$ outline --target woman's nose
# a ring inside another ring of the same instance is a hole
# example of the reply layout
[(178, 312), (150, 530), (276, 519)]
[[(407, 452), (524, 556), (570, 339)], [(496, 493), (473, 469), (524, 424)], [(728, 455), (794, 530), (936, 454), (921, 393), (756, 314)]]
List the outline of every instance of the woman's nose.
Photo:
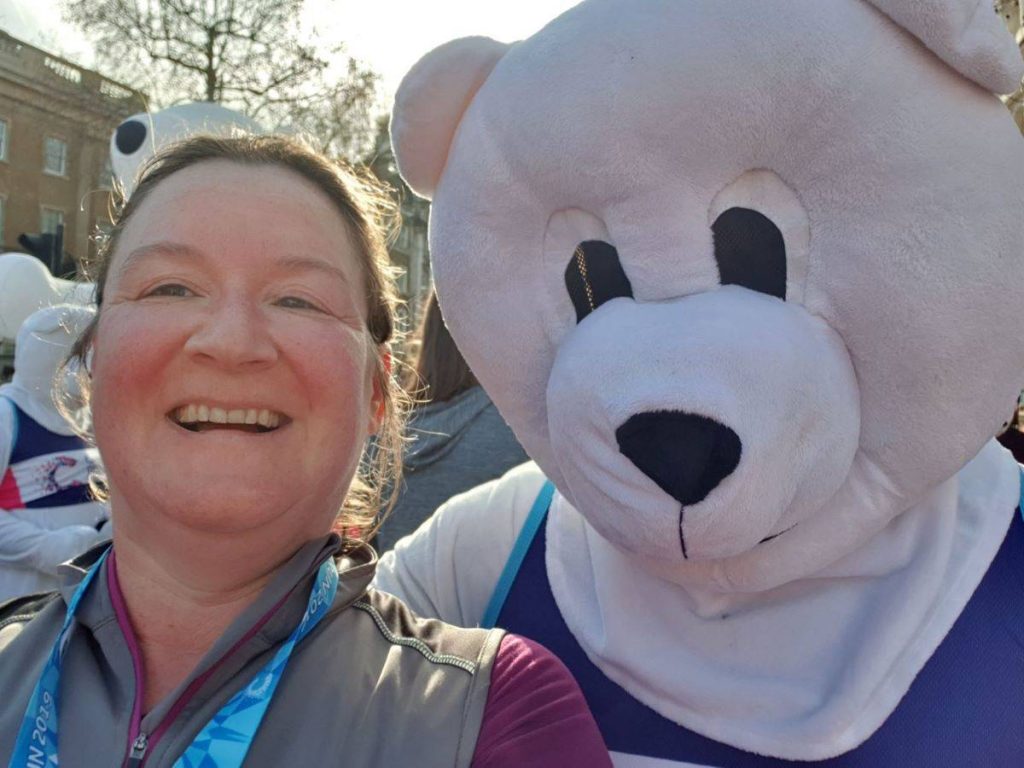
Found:
[(245, 300), (222, 302), (203, 317), (185, 345), (186, 352), (198, 358), (227, 367), (259, 367), (271, 364), (278, 358), (278, 349), (266, 325), (266, 318), (255, 303)]

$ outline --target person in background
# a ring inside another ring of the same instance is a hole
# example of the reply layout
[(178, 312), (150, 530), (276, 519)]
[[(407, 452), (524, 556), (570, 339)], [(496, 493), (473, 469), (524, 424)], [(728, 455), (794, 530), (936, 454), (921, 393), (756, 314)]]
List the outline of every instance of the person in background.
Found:
[(1021, 408), (1021, 400), (1019, 397), (1009, 420), (1003, 424), (1003, 430), (996, 436), (1001, 445), (1011, 451), (1015, 459), (1019, 463), (1024, 464), (1024, 434), (1021, 430), (1020, 412)]
[[(97, 546), (65, 567), (60, 592), (0, 604), (0, 765), (254, 768), (311, 765), (491, 768), (578, 766), (610, 768), (610, 759), (578, 687), (563, 665), (541, 646), (499, 630), (462, 629), (414, 616), (398, 599), (369, 587), (378, 561), (370, 546), (384, 479), (400, 474), (401, 395), (389, 372), (394, 287), (387, 274), (382, 196), (353, 174), (291, 139), (273, 136), (222, 138), (196, 136), (155, 155), (115, 219), (96, 274), (98, 314), (77, 342), (72, 358), (82, 364), (82, 391), (91, 398), (92, 422), (114, 518), (113, 546)], [(375, 466), (359, 461), (369, 433), (381, 436)]]
[(412, 532), (450, 497), (500, 476), (510, 469), (528, 460), (526, 453), (472, 373), (444, 324), (436, 295), (431, 290), (420, 326), (411, 343), (415, 351), (406, 388), (417, 395), (418, 404), (410, 417), (409, 434), (412, 439), (405, 450), (403, 483), (395, 506), (378, 535), (377, 546), (381, 553), (391, 549), (400, 538)]
[(108, 518), (106, 505), (94, 499), (88, 482), (98, 463), (98, 453), (78, 435), (85, 409), (69, 404), (68, 419), (54, 401), (53, 390), (57, 373), (78, 335), (95, 314), (91, 309), (79, 306), (61, 305), (39, 310), (27, 318), (17, 333), (13, 381), (0, 387), (0, 602), (22, 595), (57, 589), (57, 567), (109, 536), (103, 528)]

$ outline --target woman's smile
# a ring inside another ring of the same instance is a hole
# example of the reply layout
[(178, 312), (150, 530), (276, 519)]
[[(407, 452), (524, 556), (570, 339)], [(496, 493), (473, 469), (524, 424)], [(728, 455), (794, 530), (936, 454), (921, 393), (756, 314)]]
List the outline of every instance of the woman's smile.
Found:
[(191, 432), (205, 432), (213, 430), (229, 430), (257, 434), (268, 433), (288, 424), (291, 420), (288, 416), (278, 411), (262, 407), (223, 407), (215, 405), (209, 405), (200, 402), (181, 405), (166, 415), (176, 424)]

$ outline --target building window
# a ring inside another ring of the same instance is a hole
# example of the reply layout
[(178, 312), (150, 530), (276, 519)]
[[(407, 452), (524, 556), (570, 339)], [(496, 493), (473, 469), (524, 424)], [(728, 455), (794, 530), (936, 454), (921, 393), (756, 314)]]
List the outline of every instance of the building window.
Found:
[(56, 234), (58, 225), (63, 225), (64, 221), (64, 212), (59, 209), (42, 207), (41, 224), (41, 232), (45, 233)]
[(60, 139), (52, 137), (46, 137), (44, 140), (44, 160), (43, 169), (45, 173), (61, 176), (67, 176), (67, 153), (68, 147), (66, 142)]
[(7, 120), (0, 119), (0, 161), (6, 161), (8, 157), (9, 129), (9, 124)]

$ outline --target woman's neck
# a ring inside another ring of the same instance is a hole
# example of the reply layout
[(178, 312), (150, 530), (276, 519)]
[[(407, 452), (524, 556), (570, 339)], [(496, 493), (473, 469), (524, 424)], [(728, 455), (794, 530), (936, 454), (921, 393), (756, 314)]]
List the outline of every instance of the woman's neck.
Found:
[(204, 656), (238, 616), (254, 603), (281, 563), (255, 563), (248, 561), (242, 569), (226, 557), (217, 569), (206, 569), (198, 562), (175, 562), (158, 556), (152, 545), (143, 547), (130, 536), (119, 532), (115, 524), (114, 545), (118, 583), (141, 654), (145, 678), (143, 709), (147, 712), (186, 679)]

